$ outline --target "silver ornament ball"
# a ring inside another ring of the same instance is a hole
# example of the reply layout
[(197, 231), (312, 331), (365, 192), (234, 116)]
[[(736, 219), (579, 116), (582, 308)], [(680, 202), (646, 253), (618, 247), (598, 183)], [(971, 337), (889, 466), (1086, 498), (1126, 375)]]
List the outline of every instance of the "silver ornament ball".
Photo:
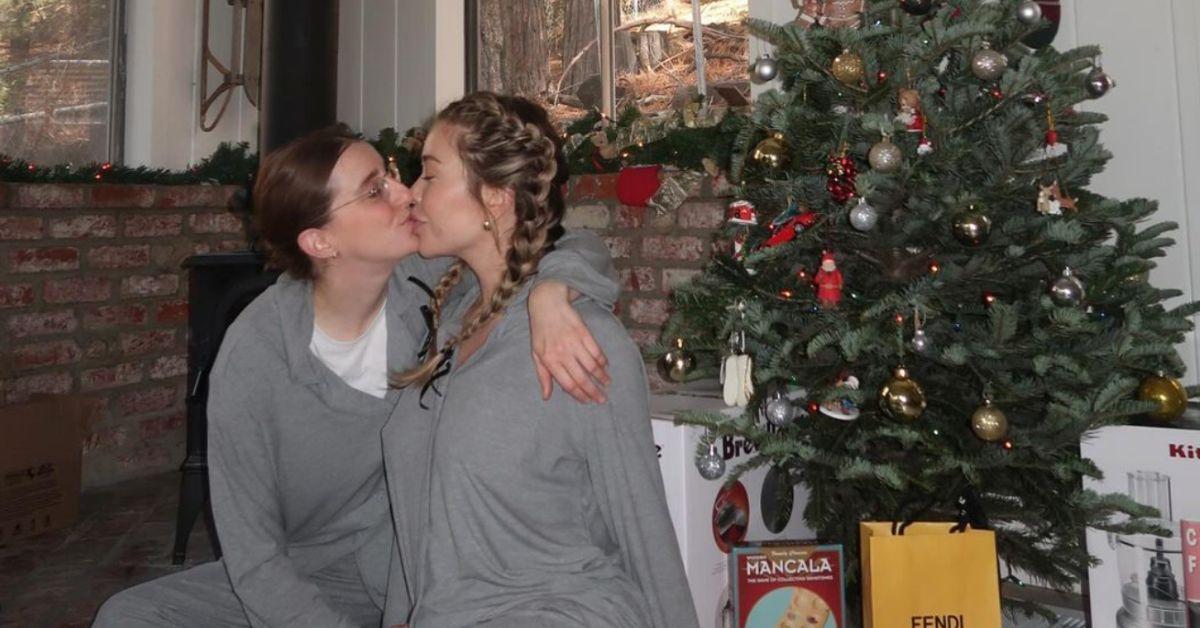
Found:
[(1086, 88), (1089, 94), (1093, 98), (1099, 98), (1107, 94), (1110, 89), (1116, 85), (1115, 81), (1102, 68), (1096, 67), (1088, 75), (1086, 79)]
[(1063, 271), (1062, 276), (1054, 280), (1049, 287), (1049, 293), (1053, 302), (1060, 306), (1079, 306), (1086, 297), (1086, 290), (1084, 285), (1068, 268)]
[(990, 81), (998, 79), (1004, 72), (1007, 67), (1008, 61), (1007, 57), (1002, 53), (991, 49), (985, 46), (985, 47), (976, 52), (972, 59), (971, 64), (972, 71), (975, 76), (981, 80)]
[(767, 422), (776, 427), (783, 427), (791, 423), (795, 417), (795, 408), (792, 402), (786, 395), (778, 394), (766, 400), (764, 407), (764, 414)]
[(725, 462), (723, 458), (716, 450), (715, 446), (712, 446), (707, 454), (700, 456), (696, 459), (696, 466), (699, 473), (705, 480), (716, 480), (723, 476), (725, 471)]
[(911, 345), (914, 351), (918, 353), (926, 353), (931, 348), (932, 344), (924, 330), (916, 330), (913, 335), (911, 342)]
[(859, 198), (858, 203), (849, 211), (849, 219), (851, 226), (857, 230), (865, 232), (873, 229), (877, 223), (878, 219), (878, 213), (875, 208), (868, 203), (864, 198)]
[(868, 160), (872, 168), (883, 173), (891, 173), (896, 171), (901, 167), (903, 155), (901, 149), (890, 141), (890, 139), (885, 139), (873, 145), (868, 154)]
[(1032, 0), (1027, 0), (1018, 5), (1016, 15), (1019, 22), (1028, 25), (1034, 25), (1041, 19), (1042, 13), (1040, 5), (1036, 2)]
[(770, 54), (764, 53), (753, 64), (751, 68), (751, 77), (752, 81), (758, 84), (763, 84), (775, 79), (778, 74), (778, 62)]

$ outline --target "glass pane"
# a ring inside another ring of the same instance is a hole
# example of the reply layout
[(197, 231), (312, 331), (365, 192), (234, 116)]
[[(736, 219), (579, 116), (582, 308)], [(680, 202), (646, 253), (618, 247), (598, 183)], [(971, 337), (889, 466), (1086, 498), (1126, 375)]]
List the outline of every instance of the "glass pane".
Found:
[(111, 11), (114, 0), (0, 0), (0, 152), (41, 164), (104, 161), (108, 159), (109, 112), (112, 75)]
[[(682, 106), (696, 90), (695, 54), (692, 25), (693, 15), (692, 2), (688, 0), (614, 0), (620, 3), (619, 26), (615, 35), (614, 66), (617, 77), (617, 111), (633, 104), (646, 114)], [(701, 21), (705, 28), (703, 46), (706, 63), (706, 78), (709, 95), (717, 85), (735, 87), (748, 97), (750, 89), (748, 76), (747, 37), (748, 0), (701, 0)]]
[(478, 5), (478, 60), (477, 87), (481, 89), (526, 96), (536, 100), (549, 110), (556, 123), (564, 125), (600, 106), (599, 54), (596, 33), (595, 0), (479, 0)]

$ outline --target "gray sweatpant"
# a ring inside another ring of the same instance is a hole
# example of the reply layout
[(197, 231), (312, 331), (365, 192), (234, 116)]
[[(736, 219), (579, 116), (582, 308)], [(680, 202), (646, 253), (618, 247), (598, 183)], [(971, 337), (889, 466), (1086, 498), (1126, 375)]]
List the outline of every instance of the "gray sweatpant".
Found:
[[(147, 628), (151, 627), (216, 628), (248, 628), (252, 626), (233, 590), (222, 562), (218, 560), (147, 582), (125, 590), (109, 598), (98, 611), (92, 628)], [(309, 576), (335, 609), (353, 618), (357, 626), (379, 627), (383, 611), (373, 602), (356, 570), (335, 566)]]

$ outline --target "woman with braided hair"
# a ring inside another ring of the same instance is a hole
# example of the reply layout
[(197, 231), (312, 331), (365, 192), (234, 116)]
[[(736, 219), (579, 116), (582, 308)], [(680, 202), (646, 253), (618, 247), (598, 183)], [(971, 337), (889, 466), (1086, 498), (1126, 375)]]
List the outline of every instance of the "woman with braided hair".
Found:
[[(415, 233), (422, 256), (451, 256), (459, 259), (435, 286), (431, 309), (437, 322), (422, 364), (392, 378), (405, 392), (383, 431), (384, 457), (398, 543), (389, 581), (385, 626), (408, 623), (416, 628), (586, 626), (689, 628), (698, 624), (666, 504), (651, 431), (642, 356), (608, 307), (584, 299), (575, 306), (609, 360), (612, 381), (606, 403), (586, 405), (558, 396), (544, 402), (535, 400), (538, 384), (529, 367), (529, 324), (519, 313), (529, 292), (529, 281), (561, 234), (564, 203), (560, 189), (567, 177), (562, 149), (544, 110), (527, 99), (478, 92), (449, 105), (437, 115), (424, 148), (422, 177), (413, 185)], [(477, 284), (462, 290), (459, 283), (471, 275)]]

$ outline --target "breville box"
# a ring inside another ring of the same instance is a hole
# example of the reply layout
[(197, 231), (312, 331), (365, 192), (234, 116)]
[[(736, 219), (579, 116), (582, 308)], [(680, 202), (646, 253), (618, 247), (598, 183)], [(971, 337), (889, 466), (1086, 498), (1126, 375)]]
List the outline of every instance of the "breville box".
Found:
[(78, 516), (81, 475), (81, 443), (85, 422), (94, 408), (94, 401), (84, 397), (64, 395), (0, 408), (0, 546), (17, 538), (70, 526)]
[[(728, 573), (728, 553), (734, 544), (744, 542), (808, 539), (814, 536), (803, 520), (802, 513), (807, 501), (807, 490), (800, 484), (788, 491), (779, 474), (763, 467), (747, 472), (737, 482), (725, 485), (729, 470), (752, 458), (755, 452), (752, 444), (740, 438), (727, 438), (717, 442), (717, 448), (726, 463), (727, 477), (712, 482), (699, 476), (694, 462), (697, 444), (704, 433), (704, 428), (674, 425), (675, 413), (690, 410), (726, 412), (727, 416), (741, 414), (741, 409), (725, 407), (715, 390), (701, 386), (679, 393), (654, 395), (651, 399), (652, 426), (668, 503), (700, 625), (704, 628), (723, 628), (733, 625), (733, 610)], [(785, 487), (782, 494), (775, 490), (781, 482)]]

